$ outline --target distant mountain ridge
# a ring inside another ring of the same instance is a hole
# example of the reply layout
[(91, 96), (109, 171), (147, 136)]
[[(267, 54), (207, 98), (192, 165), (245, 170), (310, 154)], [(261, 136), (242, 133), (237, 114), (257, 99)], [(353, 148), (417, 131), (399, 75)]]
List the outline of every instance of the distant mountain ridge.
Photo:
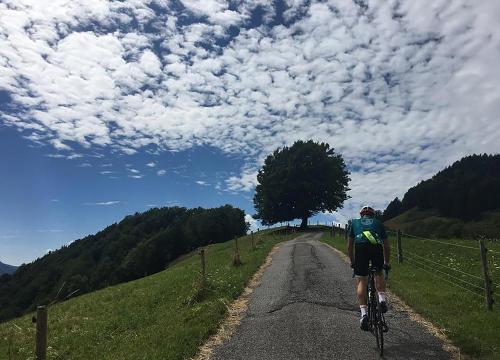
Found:
[(0, 262), (0, 275), (5, 274), (11, 274), (15, 272), (17, 268), (16, 266), (10, 265)]
[(226, 205), (217, 208), (207, 209), (198, 208), (188, 209), (179, 207), (163, 208), (154, 208), (145, 212), (127, 216), (121, 222), (116, 223), (97, 233), (75, 241), (28, 264), (20, 266), (14, 274), (0, 276), (0, 321), (16, 317), (34, 309), (36, 305), (46, 304), (56, 299), (63, 300), (68, 297), (90, 292), (112, 285), (140, 278), (163, 270), (180, 256), (207, 244), (224, 242), (246, 233), (245, 213), (240, 209)]
[(430, 179), (421, 182), (407, 191), (402, 200), (396, 198), (390, 202), (383, 214), (383, 220), (386, 221), (414, 208), (421, 210), (436, 210), (438, 216), (460, 219), (466, 221), (479, 220), (484, 212), (500, 210), (500, 155), (473, 155), (465, 157), (439, 172)]

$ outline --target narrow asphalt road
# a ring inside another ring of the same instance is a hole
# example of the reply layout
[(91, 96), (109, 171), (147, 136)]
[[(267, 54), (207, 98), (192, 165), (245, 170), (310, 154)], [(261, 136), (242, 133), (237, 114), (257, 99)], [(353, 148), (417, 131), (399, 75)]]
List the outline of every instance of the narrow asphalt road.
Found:
[[(213, 358), (218, 360), (253, 359), (263, 360), (268, 359), (284, 360), (303, 359), (379, 359), (375, 339), (369, 332), (364, 332), (359, 329), (359, 313), (355, 298), (354, 283), (350, 267), (331, 249), (318, 241), (320, 234), (306, 234), (282, 244), (279, 250), (274, 254), (272, 264), (263, 275), (261, 284), (255, 289), (250, 299), (247, 314), (237, 329), (235, 335), (222, 345), (215, 349)], [(386, 336), (384, 359), (451, 359), (450, 355), (442, 349), (441, 343), (420, 325), (409, 319), (407, 315), (391, 309), (386, 318), (390, 329)]]

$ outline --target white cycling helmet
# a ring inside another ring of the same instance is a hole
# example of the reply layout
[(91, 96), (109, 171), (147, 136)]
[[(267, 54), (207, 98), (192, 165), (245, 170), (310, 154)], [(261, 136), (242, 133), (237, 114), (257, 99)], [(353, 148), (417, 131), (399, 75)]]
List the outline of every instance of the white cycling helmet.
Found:
[(375, 214), (375, 210), (370, 206), (366, 205), (361, 208), (360, 212), (359, 212), (361, 216), (369, 215), (370, 216), (374, 216)]

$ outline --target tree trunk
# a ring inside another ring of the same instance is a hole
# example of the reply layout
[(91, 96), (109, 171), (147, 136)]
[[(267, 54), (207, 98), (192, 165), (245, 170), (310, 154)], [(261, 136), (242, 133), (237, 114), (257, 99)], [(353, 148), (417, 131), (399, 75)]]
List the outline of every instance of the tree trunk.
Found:
[(302, 221), (300, 227), (300, 228), (304, 229), (307, 228), (308, 222), (308, 218), (309, 217), (306, 216), (302, 217)]

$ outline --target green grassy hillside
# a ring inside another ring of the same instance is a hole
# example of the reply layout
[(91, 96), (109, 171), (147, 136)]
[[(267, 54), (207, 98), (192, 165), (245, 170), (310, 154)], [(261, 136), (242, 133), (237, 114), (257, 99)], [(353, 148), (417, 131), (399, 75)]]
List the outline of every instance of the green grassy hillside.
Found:
[(475, 238), (479, 235), (496, 239), (500, 238), (500, 212), (488, 212), (482, 213), (480, 219), (476, 221), (463, 221), (462, 219), (439, 216), (436, 210), (421, 210), (414, 208), (385, 222), (385, 225), (390, 229), (395, 230), (399, 229), (406, 233), (421, 236), (443, 238)]
[[(240, 295), (245, 285), (262, 263), (272, 247), (279, 242), (292, 237), (261, 232), (262, 240), (254, 252), (249, 235), (239, 240), (242, 265), (238, 267), (232, 266), (234, 241), (208, 246), (206, 252), (208, 290), (200, 295), (196, 289), (199, 278), (200, 260), (197, 253), (185, 258), (164, 271), (141, 279), (101, 290), (49, 307), (49, 343), (48, 359), (188, 359), (195, 354), (200, 344), (209, 336), (215, 332), (227, 311), (227, 305)], [(31, 320), (31, 314), (0, 325), (0, 359), (34, 359), (35, 327)]]

